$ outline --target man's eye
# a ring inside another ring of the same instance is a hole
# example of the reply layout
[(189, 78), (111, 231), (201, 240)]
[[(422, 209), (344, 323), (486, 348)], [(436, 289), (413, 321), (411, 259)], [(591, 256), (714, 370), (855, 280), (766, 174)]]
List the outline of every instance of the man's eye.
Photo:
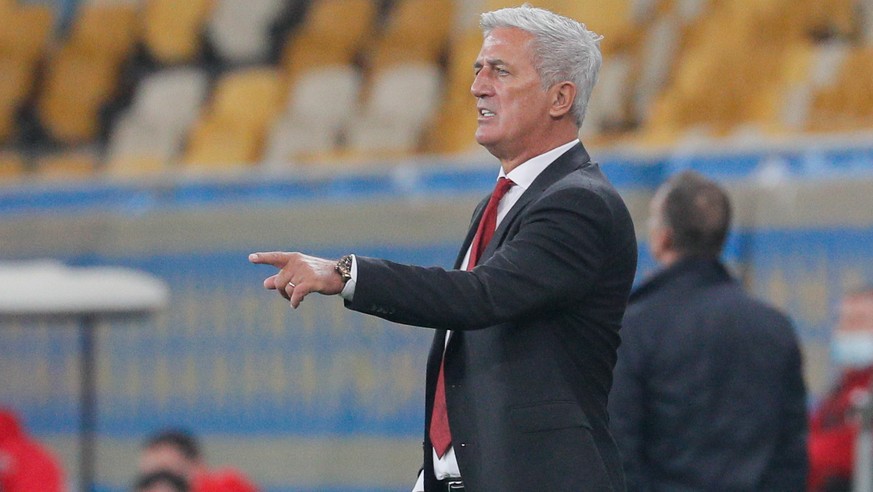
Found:
[(508, 75), (509, 73), (509, 71), (503, 68), (497, 68), (496, 71), (497, 71), (499, 75)]

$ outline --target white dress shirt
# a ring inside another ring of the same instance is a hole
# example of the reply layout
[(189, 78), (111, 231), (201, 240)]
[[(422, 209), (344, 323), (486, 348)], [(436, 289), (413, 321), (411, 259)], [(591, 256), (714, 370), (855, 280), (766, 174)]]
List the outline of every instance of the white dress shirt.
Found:
[[(553, 162), (571, 148), (580, 142), (576, 139), (530, 159), (521, 164), (507, 174), (501, 167), (498, 178), (505, 177), (512, 180), (515, 184), (507, 192), (498, 204), (497, 215), (497, 226), (501, 222), (522, 195), (539, 175), (544, 170)], [(440, 459), (434, 450), (432, 450), (435, 476), (440, 480), (451, 477), (461, 477), (453, 446)], [(346, 284), (341, 294), (343, 298), (349, 301), (353, 299), (357, 278), (357, 271), (356, 258), (352, 256), (351, 278)], [(422, 472), (411, 492), (424, 492), (424, 480)], [(465, 271), (469, 262), (470, 248), (468, 248), (460, 268)], [(451, 331), (447, 331), (446, 345), (451, 335)]]

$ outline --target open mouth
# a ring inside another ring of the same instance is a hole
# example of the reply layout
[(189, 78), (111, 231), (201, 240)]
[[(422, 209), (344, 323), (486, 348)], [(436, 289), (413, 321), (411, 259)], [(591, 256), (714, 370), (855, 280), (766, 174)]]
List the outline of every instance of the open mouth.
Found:
[(495, 113), (486, 109), (480, 107), (479, 111), (479, 115), (484, 118), (490, 118), (495, 116)]

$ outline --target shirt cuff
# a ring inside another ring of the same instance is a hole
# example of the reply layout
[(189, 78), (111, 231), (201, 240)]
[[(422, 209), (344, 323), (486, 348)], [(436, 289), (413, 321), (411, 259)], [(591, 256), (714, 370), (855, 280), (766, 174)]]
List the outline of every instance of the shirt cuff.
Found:
[(353, 301), (356, 286), (357, 274), (357, 264), (355, 255), (350, 255), (352, 260), (350, 272), (351, 277), (345, 284), (340, 294), (340, 295), (344, 300), (349, 302)]

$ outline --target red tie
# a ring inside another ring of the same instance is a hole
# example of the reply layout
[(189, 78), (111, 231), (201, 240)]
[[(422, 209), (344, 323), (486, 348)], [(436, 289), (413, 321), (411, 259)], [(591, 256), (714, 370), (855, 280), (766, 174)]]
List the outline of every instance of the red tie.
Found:
[[(498, 205), (505, 194), (514, 184), (509, 178), (500, 177), (483, 214), (472, 242), (467, 266), (467, 270), (472, 270), (476, 264), (482, 251), (486, 248), (494, 234), (496, 227)], [(451, 443), (451, 436), (446, 407), (444, 369), (444, 358), (440, 365), (429, 432), (430, 438), (437, 455), (441, 458), (447, 451)]]

